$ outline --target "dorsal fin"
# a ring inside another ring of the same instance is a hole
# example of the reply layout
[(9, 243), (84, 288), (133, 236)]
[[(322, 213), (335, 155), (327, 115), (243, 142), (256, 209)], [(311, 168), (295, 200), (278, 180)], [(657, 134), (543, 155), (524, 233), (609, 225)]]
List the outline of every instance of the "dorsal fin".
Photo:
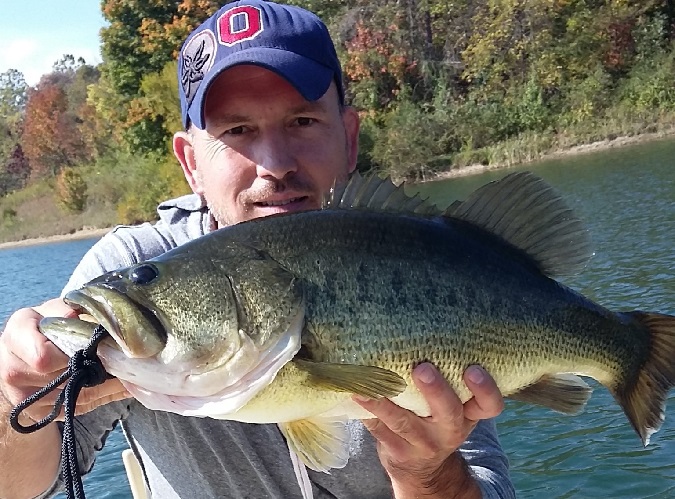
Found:
[(569, 275), (579, 272), (586, 264), (592, 255), (589, 233), (570, 208), (556, 192), (544, 180), (529, 172), (517, 172), (509, 175), (500, 180), (485, 185), (474, 192), (462, 203), (455, 202), (444, 212), (444, 216), (464, 220), (502, 238), (505, 241), (528, 254), (545, 274), (552, 276)]
[(586, 264), (592, 255), (590, 240), (587, 230), (560, 196), (543, 180), (530, 172), (513, 173), (500, 180), (485, 185), (474, 192), (464, 202), (456, 201), (443, 211), (418, 194), (410, 196), (404, 192), (404, 184), (396, 186), (389, 177), (381, 178), (375, 175), (364, 177), (354, 171), (348, 182), (335, 185), (323, 200), (322, 209), (362, 209), (444, 217), (462, 220), (499, 237), (514, 247), (526, 253), (543, 273), (551, 276), (570, 275), (579, 272)]
[(438, 208), (432, 203), (418, 194), (411, 196), (405, 193), (404, 184), (396, 186), (390, 177), (381, 178), (374, 174), (364, 177), (356, 170), (351, 176), (348, 182), (336, 183), (329, 193), (323, 198), (322, 209), (369, 209), (375, 211), (384, 211), (426, 215), (442, 215), (442, 210)]

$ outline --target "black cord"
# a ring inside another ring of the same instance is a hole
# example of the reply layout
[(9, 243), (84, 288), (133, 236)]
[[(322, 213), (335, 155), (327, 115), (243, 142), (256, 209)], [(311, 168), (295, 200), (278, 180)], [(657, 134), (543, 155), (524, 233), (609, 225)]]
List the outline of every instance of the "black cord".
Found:
[[(32, 433), (44, 427), (55, 419), (64, 407), (64, 420), (61, 455), (62, 467), (62, 473), (68, 499), (85, 499), (82, 481), (77, 464), (77, 452), (74, 425), (75, 412), (77, 399), (82, 388), (96, 386), (104, 382), (111, 377), (105, 370), (96, 353), (98, 345), (108, 333), (103, 326), (99, 325), (95, 328), (90, 342), (86, 348), (75, 353), (69, 361), (68, 368), (61, 375), (31, 396), (14, 407), (10, 415), (10, 423), (13, 429), (22, 434)], [(49, 415), (29, 426), (24, 426), (19, 423), (18, 418), (25, 409), (54, 390), (68, 379), (67, 384), (56, 400), (53, 409)]]

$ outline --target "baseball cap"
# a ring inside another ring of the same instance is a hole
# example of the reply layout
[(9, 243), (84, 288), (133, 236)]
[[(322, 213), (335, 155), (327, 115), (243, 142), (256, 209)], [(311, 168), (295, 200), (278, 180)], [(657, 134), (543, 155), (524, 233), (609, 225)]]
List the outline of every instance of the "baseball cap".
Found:
[(187, 128), (191, 122), (201, 129), (205, 128), (203, 107), (209, 86), (221, 72), (236, 65), (249, 64), (260, 66), (275, 72), (291, 83), (302, 96), (309, 101), (318, 100), (328, 89), (331, 82), (335, 80), (341, 102), (345, 102), (340, 65), (333, 42), (324, 23), (314, 14), (302, 8), (258, 0), (235, 1), (224, 6), (191, 33), (184, 43), (178, 57), (179, 91), (183, 125)]

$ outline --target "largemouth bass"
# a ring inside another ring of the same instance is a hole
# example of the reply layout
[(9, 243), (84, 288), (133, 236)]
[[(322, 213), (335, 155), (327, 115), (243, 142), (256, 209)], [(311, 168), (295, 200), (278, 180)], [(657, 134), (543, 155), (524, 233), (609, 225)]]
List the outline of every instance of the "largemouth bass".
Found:
[[(675, 317), (652, 312), (612, 312), (552, 279), (581, 270), (591, 255), (588, 232), (552, 188), (531, 173), (516, 173), (487, 185), (442, 212), (387, 180), (355, 177), (346, 185), (334, 190), (322, 210), (267, 217), (221, 229), (146, 262), (105, 274), (64, 297), (67, 303), (105, 327), (112, 336), (98, 347), (105, 368), (118, 378), (141, 403), (152, 409), (254, 423), (279, 423), (291, 447), (310, 468), (323, 471), (346, 465), (349, 449), (344, 427), (347, 419), (373, 417), (352, 400), (351, 396), (386, 397), (424, 417), (430, 408), (413, 385), (411, 371), (424, 360), (436, 365), (464, 401), (472, 397), (461, 378), (468, 365), (480, 364), (492, 375), (505, 396), (569, 413), (581, 411), (592, 390), (579, 376), (593, 377), (611, 392), (645, 445), (663, 422), (667, 394), (675, 383)], [(47, 319), (42, 320), (41, 330), (67, 353), (85, 347), (95, 325), (77, 319)]]

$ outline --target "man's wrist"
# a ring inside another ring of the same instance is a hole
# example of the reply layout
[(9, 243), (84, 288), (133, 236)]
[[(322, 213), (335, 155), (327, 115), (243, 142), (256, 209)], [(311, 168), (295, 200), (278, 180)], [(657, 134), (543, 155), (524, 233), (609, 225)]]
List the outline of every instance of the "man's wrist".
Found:
[(406, 471), (398, 473), (390, 473), (395, 499), (433, 499), (437, 498), (450, 499), (469, 499), (482, 497), (481, 491), (467, 464), (459, 452), (453, 452), (442, 464), (438, 469), (428, 472), (417, 473)]

